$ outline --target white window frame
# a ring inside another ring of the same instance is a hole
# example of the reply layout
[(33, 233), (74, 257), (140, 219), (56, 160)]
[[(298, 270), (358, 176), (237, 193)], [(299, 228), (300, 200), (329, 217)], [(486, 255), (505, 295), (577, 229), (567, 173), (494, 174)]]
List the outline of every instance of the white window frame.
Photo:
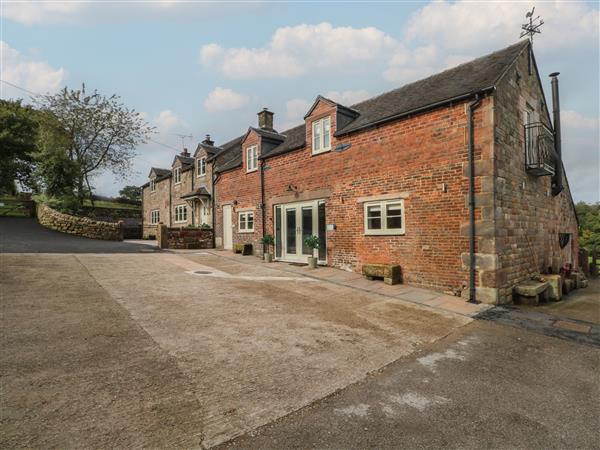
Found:
[(176, 185), (181, 183), (181, 167), (178, 167), (174, 169), (174, 184)]
[[(329, 116), (313, 121), (312, 124), (312, 155), (323, 153), (331, 150), (331, 120)], [(325, 145), (325, 124), (327, 124), (328, 129), (328, 146)], [(320, 132), (319, 139), (315, 139), (317, 128)]]
[(197, 160), (197, 176), (200, 177), (206, 175), (206, 157), (202, 157)]
[(187, 205), (185, 204), (182, 204), (175, 206), (175, 211), (174, 217), (175, 215), (174, 223), (182, 223), (187, 221)]
[(155, 179), (151, 179), (150, 182), (150, 189), (151, 193), (154, 193), (156, 190), (156, 184)]
[[(363, 206), (364, 210), (364, 235), (405, 235), (405, 219), (406, 221), (404, 206), (404, 199), (390, 199), (392, 200), (373, 201), (365, 202)], [(387, 206), (400, 204), (401, 217), (402, 219), (402, 228), (387, 228)], [(368, 208), (371, 206), (379, 206), (381, 213), (381, 229), (368, 229)]]
[[(241, 211), (239, 212), (238, 213), (238, 232), (243, 233), (250, 233), (254, 232), (254, 211)], [(248, 219), (251, 215), (252, 219), (252, 228), (248, 228)], [(244, 227), (242, 227), (242, 222), (244, 225)], [(243, 216), (244, 220), (241, 220)]]
[(151, 210), (150, 213), (150, 223), (151, 225), (155, 225), (159, 223), (160, 221), (160, 212), (157, 208), (156, 210)]
[(258, 170), (258, 145), (251, 145), (246, 148), (246, 172), (253, 172)]

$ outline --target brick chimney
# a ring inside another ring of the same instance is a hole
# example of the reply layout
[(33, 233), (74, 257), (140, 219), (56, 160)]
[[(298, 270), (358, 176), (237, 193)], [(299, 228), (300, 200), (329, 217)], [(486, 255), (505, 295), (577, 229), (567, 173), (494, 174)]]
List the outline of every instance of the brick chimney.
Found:
[(214, 142), (211, 138), (209, 134), (206, 134), (205, 139), (201, 143), (209, 146), (214, 146)]
[(273, 117), (274, 113), (269, 111), (268, 108), (263, 108), (263, 110), (257, 113), (258, 117), (258, 124), (259, 128), (270, 131), (274, 130), (273, 129)]
[(190, 157), (190, 154), (187, 148), (184, 148), (180, 155), (184, 157)]

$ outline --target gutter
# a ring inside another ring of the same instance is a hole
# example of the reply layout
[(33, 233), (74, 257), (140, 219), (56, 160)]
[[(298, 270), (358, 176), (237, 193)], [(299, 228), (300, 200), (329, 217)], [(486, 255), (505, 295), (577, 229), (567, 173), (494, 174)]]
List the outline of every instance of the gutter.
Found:
[(475, 277), (475, 187), (475, 175), (474, 152), (474, 142), (473, 115), (474, 111), (479, 105), (481, 100), (477, 93), (473, 102), (468, 105), (467, 116), (468, 114), (468, 153), (469, 175), (469, 253), (469, 298), (468, 302), (476, 304), (479, 303), (476, 298)]

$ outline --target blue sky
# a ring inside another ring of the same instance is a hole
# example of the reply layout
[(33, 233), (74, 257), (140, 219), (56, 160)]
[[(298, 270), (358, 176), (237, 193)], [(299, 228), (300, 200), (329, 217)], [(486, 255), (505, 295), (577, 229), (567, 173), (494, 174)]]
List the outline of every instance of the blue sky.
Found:
[[(550, 95), (547, 73), (560, 71), (565, 164), (575, 200), (599, 201), (599, 97), (599, 14), (597, 2), (444, 2), (284, 3), (118, 2), (2, 2), (2, 79), (34, 92), (51, 92), (65, 85), (76, 87), (83, 83), (106, 94), (118, 93), (126, 104), (143, 113), (159, 132), (152, 139), (178, 149), (182, 144), (177, 134), (191, 134), (195, 137), (185, 143), (192, 150), (207, 132), (219, 143), (239, 135), (256, 122), (256, 112), (264, 106), (275, 112), (275, 127), (281, 131), (298, 123), (317, 94), (327, 95), (348, 105), (516, 42), (526, 11), (533, 5), (544, 20), (543, 33), (535, 39), (534, 47), (548, 99)], [(98, 193), (113, 195), (125, 184), (143, 184), (151, 166), (168, 167), (176, 150), (153, 143), (139, 147), (132, 175), (128, 180), (116, 179), (110, 174), (102, 174), (93, 181)], [(28, 97), (25, 93), (0, 82), (3, 98)]]

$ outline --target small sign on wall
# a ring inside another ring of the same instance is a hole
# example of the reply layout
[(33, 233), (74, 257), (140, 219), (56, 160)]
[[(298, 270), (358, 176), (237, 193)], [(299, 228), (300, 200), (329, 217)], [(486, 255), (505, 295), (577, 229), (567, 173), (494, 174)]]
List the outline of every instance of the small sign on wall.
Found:
[(326, 226), (326, 230), (328, 231), (332, 231), (336, 230), (336, 225), (334, 224), (327, 224)]

